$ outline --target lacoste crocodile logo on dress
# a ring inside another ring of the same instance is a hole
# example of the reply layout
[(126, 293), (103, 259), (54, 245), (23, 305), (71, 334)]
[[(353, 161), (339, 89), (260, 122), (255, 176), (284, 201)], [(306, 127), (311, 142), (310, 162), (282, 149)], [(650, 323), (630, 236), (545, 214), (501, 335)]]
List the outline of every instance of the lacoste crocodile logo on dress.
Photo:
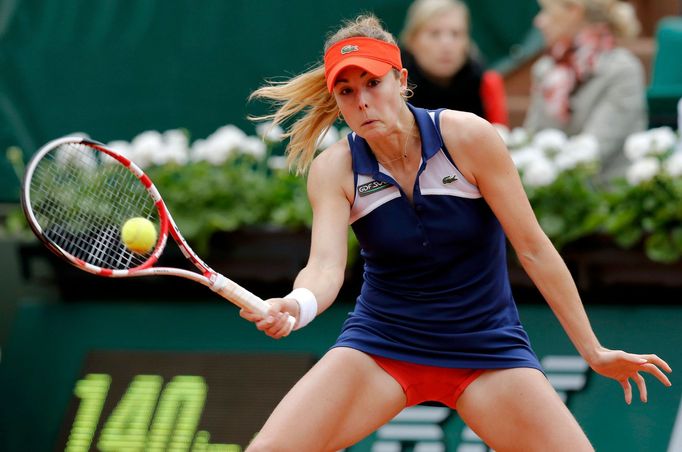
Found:
[(442, 183), (444, 184), (448, 184), (454, 182), (458, 180), (458, 178), (456, 175), (452, 175), (450, 176), (446, 176), (442, 179)]

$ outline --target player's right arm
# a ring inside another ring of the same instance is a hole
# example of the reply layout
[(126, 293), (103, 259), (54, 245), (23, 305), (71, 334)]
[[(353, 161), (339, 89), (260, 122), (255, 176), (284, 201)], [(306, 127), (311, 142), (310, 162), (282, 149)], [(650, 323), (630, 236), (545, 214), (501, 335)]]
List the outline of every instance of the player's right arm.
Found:
[(334, 301), (343, 283), (347, 259), (348, 231), (353, 186), (350, 153), (345, 139), (320, 154), (312, 163), (308, 178), (307, 190), (313, 213), (313, 221), (309, 259), (306, 266), (301, 271), (295, 281), (294, 288), (303, 287), (309, 289), (315, 294), (318, 304), (318, 314), (327, 309)]
[[(310, 290), (316, 297), (318, 315), (328, 308), (334, 301), (343, 283), (347, 258), (348, 227), (354, 186), (351, 159), (347, 141), (343, 139), (317, 156), (311, 165), (308, 176), (307, 190), (313, 213), (310, 255), (307, 264), (299, 273), (294, 283), (294, 288), (304, 288)], [(272, 305), (268, 317), (262, 318), (256, 314), (241, 310), (241, 316), (255, 323), (258, 329), (275, 338), (281, 338), (286, 330), (286, 314), (299, 318), (299, 305), (293, 298), (275, 298), (268, 300)]]

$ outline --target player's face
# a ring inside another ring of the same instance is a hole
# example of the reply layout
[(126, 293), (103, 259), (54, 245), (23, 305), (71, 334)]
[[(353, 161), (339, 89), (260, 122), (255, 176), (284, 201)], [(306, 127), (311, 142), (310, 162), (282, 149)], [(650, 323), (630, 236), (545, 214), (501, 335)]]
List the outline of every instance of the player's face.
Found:
[(571, 2), (560, 0), (546, 2), (534, 20), (534, 24), (542, 33), (547, 45), (550, 47), (563, 40), (570, 39), (577, 33), (584, 24), (584, 10), (581, 6)]
[(409, 46), (417, 64), (428, 76), (440, 79), (449, 79), (464, 65), (469, 52), (470, 42), (466, 18), (462, 11), (458, 8), (449, 11), (432, 19), (416, 33)]
[(399, 113), (405, 108), (404, 101), (400, 95), (401, 90), (407, 87), (407, 72), (404, 68), (399, 74), (392, 70), (382, 77), (377, 77), (358, 67), (353, 66), (345, 69), (339, 73), (333, 91), (338, 106), (347, 124), (352, 130), (365, 139), (379, 138), (395, 131), (398, 120)]

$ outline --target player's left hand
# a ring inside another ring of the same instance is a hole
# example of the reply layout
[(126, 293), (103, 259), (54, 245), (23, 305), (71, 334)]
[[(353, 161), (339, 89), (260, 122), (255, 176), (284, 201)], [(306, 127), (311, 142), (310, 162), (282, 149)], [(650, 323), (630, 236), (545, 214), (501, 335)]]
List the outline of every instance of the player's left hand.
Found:
[(635, 382), (639, 391), (641, 402), (647, 402), (647, 393), (646, 382), (640, 372), (649, 373), (659, 380), (665, 386), (671, 386), (671, 382), (661, 369), (668, 373), (673, 371), (665, 361), (654, 354), (634, 354), (619, 350), (611, 350), (601, 347), (589, 363), (591, 368), (601, 375), (618, 381), (623, 388), (626, 403), (630, 404), (632, 400), (632, 388), (630, 380)]

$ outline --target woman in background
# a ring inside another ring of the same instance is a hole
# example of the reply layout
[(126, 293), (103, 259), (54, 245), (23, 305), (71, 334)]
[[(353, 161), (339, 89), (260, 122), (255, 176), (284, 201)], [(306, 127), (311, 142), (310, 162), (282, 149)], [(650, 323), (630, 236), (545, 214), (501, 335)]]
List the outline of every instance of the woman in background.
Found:
[(531, 133), (548, 128), (560, 129), (569, 135), (590, 134), (598, 139), (602, 160), (602, 173), (605, 179), (622, 175), (627, 162), (622, 151), (627, 135), (646, 128), (645, 79), (642, 64), (630, 51), (617, 45), (616, 39), (634, 37), (639, 33), (640, 26), (632, 6), (619, 0), (538, 0), (542, 8), (534, 21), (542, 33), (547, 45), (547, 54), (538, 60), (532, 68), (531, 101), (524, 126)]
[(493, 71), (484, 71), (481, 65), (472, 55), (472, 42), (470, 38), (470, 14), (466, 4), (457, 0), (416, 0), (408, 9), (405, 25), (401, 35), (403, 65), (408, 71), (408, 81), (413, 87), (413, 93), (409, 103), (419, 107), (432, 109), (443, 108), (471, 112), (493, 123), (508, 124), (508, 118), (503, 81), (500, 75)]

